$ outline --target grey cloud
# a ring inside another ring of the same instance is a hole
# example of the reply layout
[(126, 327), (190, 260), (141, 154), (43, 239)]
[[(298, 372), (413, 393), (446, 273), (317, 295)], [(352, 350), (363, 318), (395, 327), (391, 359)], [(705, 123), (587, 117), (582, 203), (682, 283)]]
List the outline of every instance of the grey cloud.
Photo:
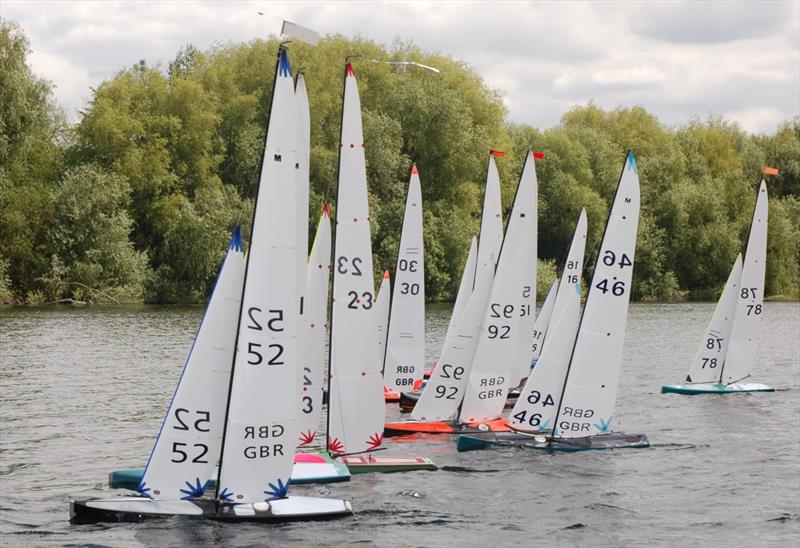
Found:
[(716, 43), (763, 37), (782, 30), (793, 20), (798, 19), (797, 2), (766, 1), (762, 2), (727, 1), (713, 2), (709, 1), (693, 2), (676, 2), (648, 3), (646, 7), (640, 6), (631, 12), (630, 27), (633, 32), (643, 37), (674, 43)]

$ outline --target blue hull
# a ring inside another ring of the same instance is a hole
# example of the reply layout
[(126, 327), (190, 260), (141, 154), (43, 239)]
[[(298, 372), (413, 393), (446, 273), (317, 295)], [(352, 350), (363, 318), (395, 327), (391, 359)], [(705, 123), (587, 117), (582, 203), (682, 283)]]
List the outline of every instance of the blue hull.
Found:
[(647, 436), (643, 434), (636, 434), (632, 435), (615, 433), (577, 438), (557, 438), (549, 439), (541, 435), (530, 435), (506, 432), (465, 434), (459, 436), (457, 446), (459, 452), (484, 449), (495, 447), (514, 447), (555, 452), (574, 452), (592, 450), (600, 450), (634, 448), (646, 448), (650, 446)]

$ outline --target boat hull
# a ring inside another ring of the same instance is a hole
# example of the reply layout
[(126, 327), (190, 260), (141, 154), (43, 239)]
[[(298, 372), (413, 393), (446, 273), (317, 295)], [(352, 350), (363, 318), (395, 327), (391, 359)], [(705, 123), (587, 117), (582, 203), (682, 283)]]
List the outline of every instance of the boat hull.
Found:
[(647, 436), (643, 434), (629, 434), (613, 433), (577, 438), (557, 438), (549, 439), (543, 435), (532, 435), (510, 432), (483, 432), (479, 433), (463, 434), (458, 438), (457, 447), (459, 452), (484, 449), (495, 447), (514, 447), (543, 450), (554, 452), (572, 452), (592, 450), (624, 449), (629, 448), (646, 448), (650, 446)]
[(697, 383), (693, 384), (686, 384), (666, 385), (662, 386), (662, 393), (670, 393), (684, 395), (715, 394), (728, 394), (754, 392), (774, 392), (775, 388), (759, 383), (735, 383), (727, 385), (719, 383)]
[(146, 520), (177, 516), (227, 521), (271, 522), (333, 519), (352, 515), (352, 509), (349, 501), (314, 497), (293, 497), (252, 504), (217, 504), (215, 500), (177, 501), (162, 501), (139, 497), (118, 497), (106, 499), (86, 499), (70, 501), (70, 522), (74, 524), (84, 524), (108, 522), (141, 522)]
[[(304, 484), (317, 484), (350, 481), (351, 473), (347, 466), (342, 463), (332, 459), (327, 453), (296, 453), (292, 472), (291, 481), (293, 485)], [(142, 479), (144, 472), (144, 468), (133, 468), (113, 471), (109, 475), (108, 483), (110, 488), (136, 490)], [(210, 489), (216, 488), (216, 478), (211, 478), (210, 483)]]
[(511, 431), (505, 419), (497, 419), (483, 423), (469, 424), (464, 424), (453, 421), (409, 421), (390, 423), (384, 424), (384, 436), (389, 437), (414, 434), (418, 433), (429, 434), (450, 434), (452, 435), (470, 432), (502, 432)]
[[(418, 389), (410, 392), (404, 392), (399, 395), (399, 408), (402, 413), (410, 413), (420, 398), (422, 393), (422, 389)], [(508, 409), (513, 408), (516, 402), (520, 392), (516, 389), (509, 392), (506, 401), (504, 408)]]
[(374, 472), (383, 473), (400, 472), (420, 470), (428, 470), (433, 471), (438, 470), (438, 466), (430, 459), (423, 457), (404, 458), (388, 457), (360, 456), (344, 456), (339, 459), (346, 464), (352, 474), (356, 474)]

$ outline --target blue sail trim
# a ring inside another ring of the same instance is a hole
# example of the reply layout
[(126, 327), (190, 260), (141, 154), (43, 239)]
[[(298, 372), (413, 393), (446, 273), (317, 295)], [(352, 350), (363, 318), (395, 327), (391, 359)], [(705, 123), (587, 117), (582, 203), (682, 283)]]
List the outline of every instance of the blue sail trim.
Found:
[(233, 492), (229, 492), (227, 488), (227, 487), (220, 491), (217, 497), (221, 500), (227, 502), (233, 502)]
[(264, 491), (264, 494), (268, 496), (267, 501), (285, 498), (287, 497), (288, 493), (289, 486), (291, 482), (291, 478), (285, 483), (280, 479), (277, 480), (277, 485), (272, 483), (268, 483), (269, 489)]
[(146, 484), (142, 479), (135, 490), (145, 497), (150, 498), (151, 498), (150, 492), (151, 490)]
[(291, 66), (288, 57), (288, 53), (286, 49), (281, 48), (279, 52), (279, 68), (278, 70), (279, 76), (291, 77)]
[(637, 176), (638, 174), (638, 170), (633, 154), (629, 150), (627, 160), (628, 165), (627, 167), (628, 171), (633, 171)]
[(241, 231), (241, 225), (237, 224), (232, 234), (231, 239), (229, 245), (229, 249), (233, 251), (242, 252), (243, 250), (243, 239)]
[(204, 495), (210, 484), (210, 480), (205, 481), (205, 483), (201, 483), (200, 477), (195, 479), (195, 484), (193, 484), (188, 481), (185, 482), (187, 489), (180, 489), (180, 492), (185, 494), (186, 496), (180, 498), (183, 500), (189, 500), (202, 497)]
[(609, 429), (612, 418), (613, 417), (610, 417), (606, 420), (600, 419), (599, 423), (594, 423), (593, 426), (601, 433), (606, 433)]

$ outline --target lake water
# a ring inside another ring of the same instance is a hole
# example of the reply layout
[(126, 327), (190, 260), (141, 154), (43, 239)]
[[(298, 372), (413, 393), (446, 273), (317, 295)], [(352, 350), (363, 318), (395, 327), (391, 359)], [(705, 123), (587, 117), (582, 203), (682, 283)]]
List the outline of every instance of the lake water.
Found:
[[(437, 472), (356, 475), (349, 483), (295, 487), (292, 492), (352, 499), (356, 517), (334, 521), (275, 525), (218, 523), (174, 518), (139, 524), (71, 526), (68, 521), (69, 495), (103, 495), (109, 470), (144, 465), (198, 324), (202, 309), (158, 307), (0, 309), (0, 545), (180, 546), (184, 545), (273, 546), (533, 546), (538, 544), (576, 546), (800, 546), (800, 303), (766, 303), (754, 381), (777, 386), (777, 393), (692, 397), (660, 394), (661, 384), (681, 381), (714, 305), (710, 303), (679, 304), (635, 304), (631, 306), (615, 425), (621, 432), (649, 434), (651, 449), (553, 455), (531, 450), (489, 450), (457, 454), (454, 437), (387, 439), (388, 455), (429, 455), (443, 468)], [(428, 359), (431, 364), (439, 350), (449, 314), (448, 307), (433, 307), (428, 314)]]

